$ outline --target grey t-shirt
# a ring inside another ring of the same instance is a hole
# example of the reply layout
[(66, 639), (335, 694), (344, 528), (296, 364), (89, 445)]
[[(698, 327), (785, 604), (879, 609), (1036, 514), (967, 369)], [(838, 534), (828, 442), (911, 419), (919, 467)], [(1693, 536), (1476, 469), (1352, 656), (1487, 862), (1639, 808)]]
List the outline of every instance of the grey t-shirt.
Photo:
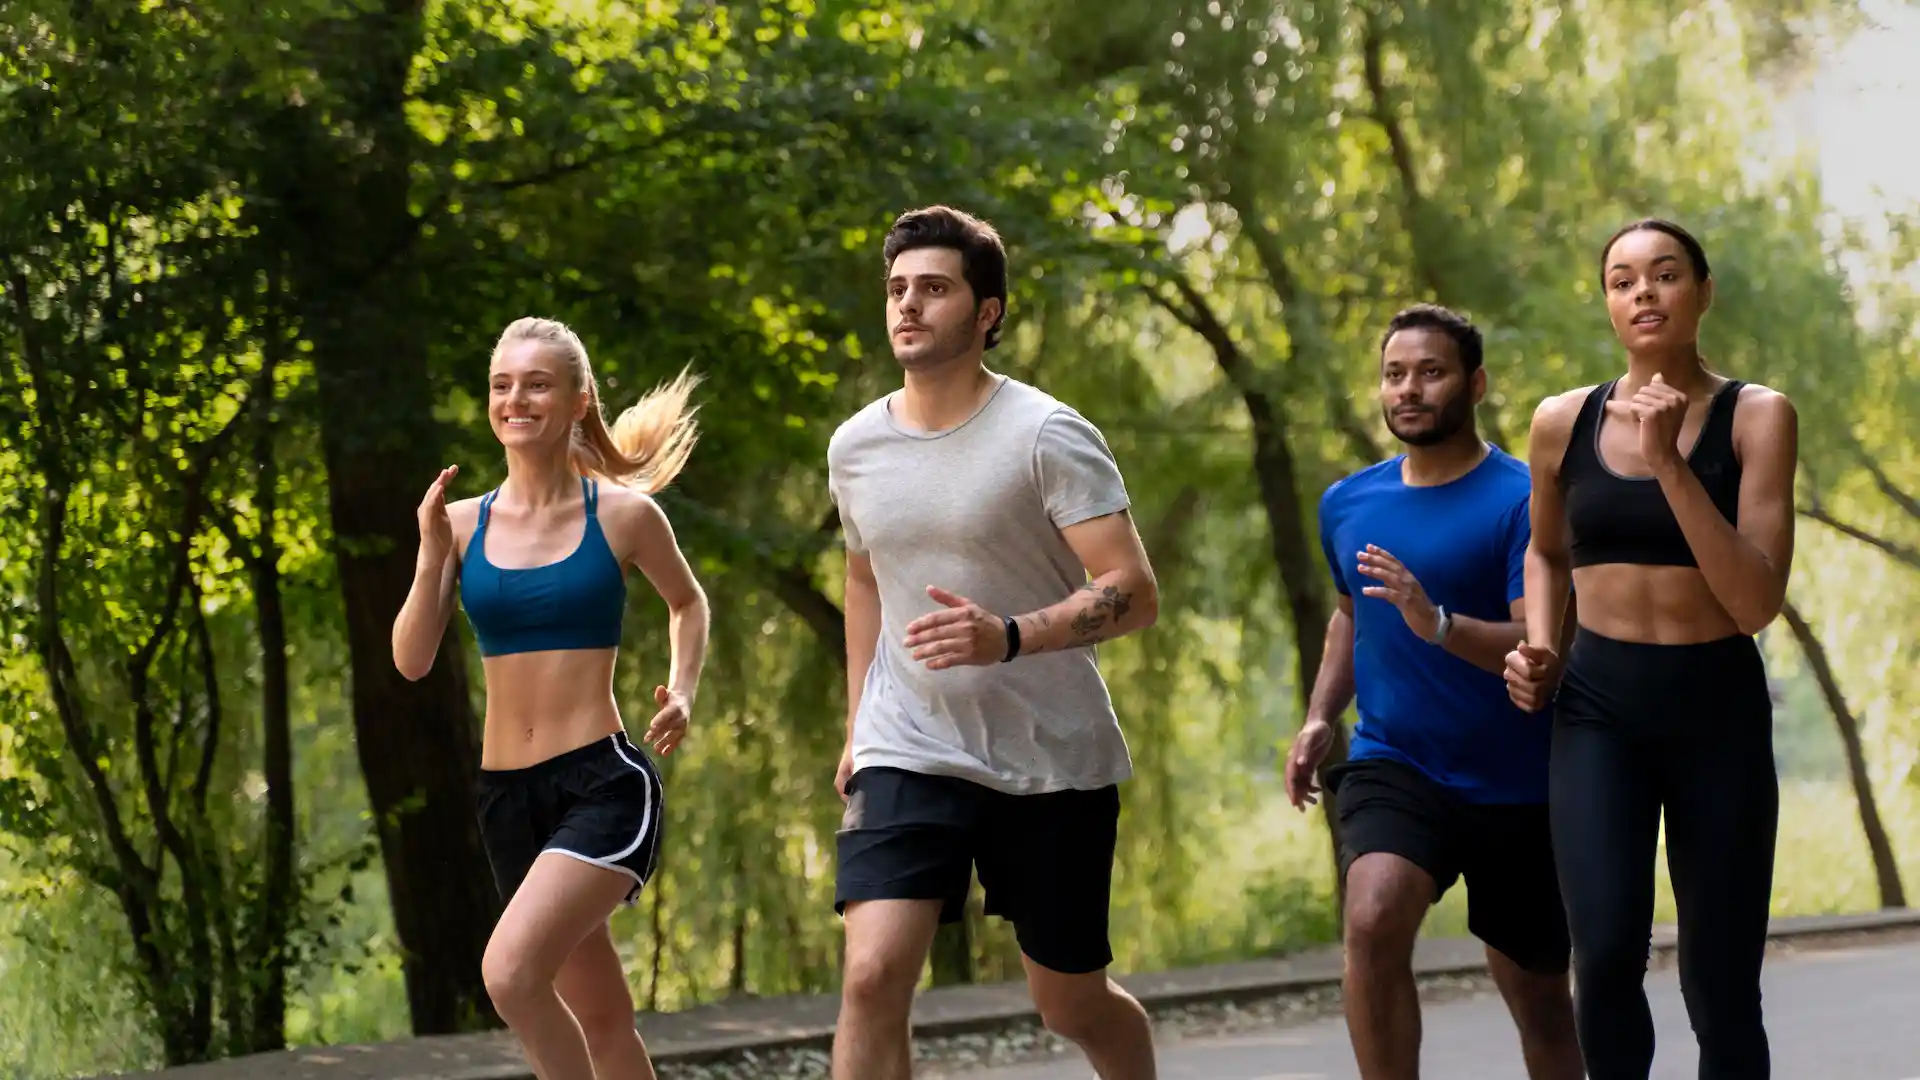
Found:
[(1130, 756), (1091, 646), (1018, 657), (1009, 663), (930, 670), (903, 645), (909, 622), (940, 607), (925, 591), (934, 584), (1002, 615), (1020, 615), (1058, 603), (1086, 584), (1087, 572), (1059, 530), (1083, 521), (1129, 508), (1129, 498), (1114, 460), (1100, 432), (1076, 411), (1030, 385), (1005, 377), (980, 409), (960, 427), (930, 433), (911, 429), (892, 413), (889, 397), (873, 402), (842, 424), (828, 445), (829, 483), (849, 550), (871, 557), (883, 614), (879, 641), (866, 678), (853, 732), (853, 768), (885, 766), (964, 779), (1012, 795), (1104, 787), (1131, 776)]

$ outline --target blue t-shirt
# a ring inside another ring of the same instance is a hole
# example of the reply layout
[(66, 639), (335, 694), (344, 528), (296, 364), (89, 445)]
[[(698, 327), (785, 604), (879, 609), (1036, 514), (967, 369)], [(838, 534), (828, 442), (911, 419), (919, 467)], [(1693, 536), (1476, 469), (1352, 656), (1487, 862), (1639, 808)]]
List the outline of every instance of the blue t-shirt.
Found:
[(1545, 803), (1550, 729), (1545, 714), (1527, 714), (1511, 703), (1502, 678), (1417, 637), (1393, 603), (1361, 593), (1379, 581), (1359, 571), (1358, 555), (1369, 543), (1387, 550), (1410, 571), (1433, 601), (1451, 613), (1485, 621), (1512, 621), (1510, 604), (1524, 594), (1524, 554), (1530, 538), (1528, 466), (1496, 448), (1466, 476), (1436, 487), (1409, 487), (1402, 479), (1400, 456), (1370, 467), (1331, 485), (1320, 501), (1321, 543), (1338, 591), (1353, 598), (1354, 673), (1359, 720), (1352, 739), (1351, 759), (1386, 758), (1410, 765), (1470, 803)]

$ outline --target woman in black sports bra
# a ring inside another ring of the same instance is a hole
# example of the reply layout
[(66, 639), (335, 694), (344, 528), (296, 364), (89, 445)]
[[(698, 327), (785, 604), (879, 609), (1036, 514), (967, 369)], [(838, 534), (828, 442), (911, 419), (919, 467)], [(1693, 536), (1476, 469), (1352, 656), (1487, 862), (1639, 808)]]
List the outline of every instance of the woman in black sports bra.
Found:
[[(1755, 636), (1783, 606), (1793, 547), (1797, 419), (1785, 395), (1708, 371), (1697, 350), (1697, 329), (1714, 295), (1707, 258), (1698, 242), (1677, 224), (1649, 219), (1623, 227), (1603, 249), (1601, 267), (1611, 324), (1629, 353), (1625, 376), (1548, 398), (1535, 413), (1530, 436), (1532, 540), (1526, 558), (1526, 642), (1507, 657), (1512, 699), (1529, 711), (1555, 706), (1549, 796), (1554, 846), (1574, 945), (1579, 1035), (1591, 1080), (1648, 1080), (1654, 1053), (1653, 1026), (1643, 986), (1649, 952), (1658, 830), (1664, 809), (1670, 874), (1678, 910), (1681, 982), (1699, 1048), (1702, 1080), (1764, 1080), (1770, 1069), (1760, 990), (1778, 811), (1769, 690)], [(1569, 628), (1570, 586), (1578, 592), (1577, 627)]]

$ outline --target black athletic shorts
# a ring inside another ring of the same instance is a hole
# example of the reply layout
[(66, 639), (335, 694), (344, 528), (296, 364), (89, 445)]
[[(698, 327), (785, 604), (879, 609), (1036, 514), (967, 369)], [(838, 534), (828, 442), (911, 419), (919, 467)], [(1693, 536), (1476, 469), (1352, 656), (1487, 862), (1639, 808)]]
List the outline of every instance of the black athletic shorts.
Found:
[(663, 787), (654, 763), (621, 732), (524, 768), (512, 770), (483, 770), (479, 776), (477, 806), (483, 840), (502, 901), (510, 901), (537, 858), (546, 851), (561, 854), (624, 874), (634, 881), (624, 903), (633, 904), (655, 869), (662, 827)]
[(1467, 883), (1470, 933), (1530, 972), (1559, 975), (1569, 970), (1571, 943), (1554, 861), (1547, 805), (1492, 805), (1467, 803), (1411, 766), (1393, 760), (1369, 759), (1342, 764), (1328, 771), (1325, 782), (1336, 797), (1342, 878), (1360, 855), (1383, 852), (1401, 856), (1427, 872), (1435, 880), (1435, 902), (1462, 876)]
[(851, 776), (847, 806), (837, 839), (838, 863), (835, 911), (843, 913), (850, 902), (894, 899), (942, 901), (941, 922), (960, 921), (973, 871), (977, 865), (987, 913), (1013, 922), (1021, 952), (1044, 968), (1070, 974), (1100, 971), (1113, 961), (1108, 932), (1110, 886), (1120, 801), (1117, 787), (1010, 796), (964, 780), (869, 766)]

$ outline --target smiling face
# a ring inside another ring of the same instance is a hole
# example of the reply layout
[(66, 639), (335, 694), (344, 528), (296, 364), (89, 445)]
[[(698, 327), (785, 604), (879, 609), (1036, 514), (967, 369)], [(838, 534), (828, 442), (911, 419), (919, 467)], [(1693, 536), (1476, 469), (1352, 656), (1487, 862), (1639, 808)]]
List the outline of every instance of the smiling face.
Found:
[(1617, 238), (1604, 257), (1604, 279), (1609, 316), (1617, 336), (1630, 351), (1660, 351), (1691, 346), (1697, 339), (1700, 320), (1712, 301), (1712, 281), (1703, 277), (1683, 244), (1675, 237), (1653, 228), (1641, 228)]
[(1468, 373), (1454, 338), (1439, 328), (1411, 327), (1394, 332), (1382, 351), (1380, 402), (1387, 425), (1396, 439), (1411, 446), (1431, 446), (1451, 440), (1472, 423), (1474, 408), (1485, 391), (1485, 367)]
[(561, 352), (537, 340), (514, 340), (501, 345), (492, 362), (490, 377), (489, 418), (497, 438), (509, 449), (536, 450), (556, 444), (563, 448), (570, 444), (574, 423), (583, 418), (589, 406), (589, 394), (578, 387), (578, 381)]
[(999, 301), (991, 299), (979, 304), (965, 277), (963, 257), (958, 249), (941, 247), (920, 247), (901, 252), (892, 264), (886, 286), (887, 294), (886, 314), (890, 340), (896, 359), (908, 370), (923, 370), (936, 367), (968, 354), (984, 350), (987, 331), (996, 321)]

